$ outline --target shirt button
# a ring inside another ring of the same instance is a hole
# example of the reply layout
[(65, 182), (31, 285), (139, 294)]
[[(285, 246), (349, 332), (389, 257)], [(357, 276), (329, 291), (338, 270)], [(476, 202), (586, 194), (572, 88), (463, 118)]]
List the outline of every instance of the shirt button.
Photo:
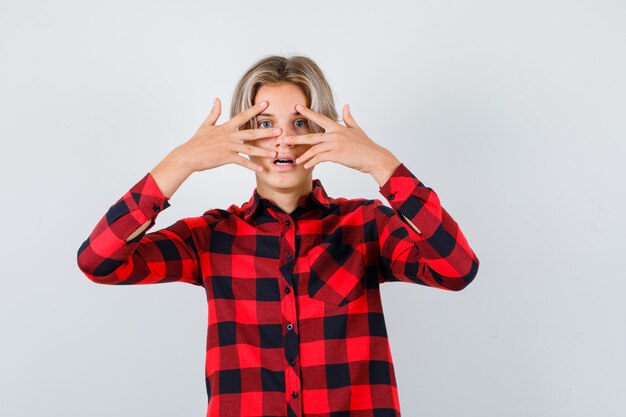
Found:
[(289, 287), (286, 287), (285, 289), (285, 293), (289, 294), (291, 290)]
[(291, 224), (290, 220), (286, 220), (285, 225), (286, 223), (286, 225), (288, 228)]
[(289, 361), (289, 365), (293, 367), (294, 365), (295, 367), (295, 359), (294, 361), (293, 359)]
[(389, 200), (393, 200), (394, 198), (394, 194), (389, 194), (388, 198)]
[(292, 393), (292, 398), (294, 398), (294, 399), (298, 397), (298, 393), (294, 391)]
[(293, 257), (291, 254), (287, 254), (286, 260), (287, 259), (288, 261), (292, 261)]
[(293, 326), (290, 322), (287, 326), (287, 330), (292, 330), (293, 328)]
[(154, 204), (153, 206), (153, 210), (156, 212), (159, 212), (160, 211), (160, 207), (158, 205)]

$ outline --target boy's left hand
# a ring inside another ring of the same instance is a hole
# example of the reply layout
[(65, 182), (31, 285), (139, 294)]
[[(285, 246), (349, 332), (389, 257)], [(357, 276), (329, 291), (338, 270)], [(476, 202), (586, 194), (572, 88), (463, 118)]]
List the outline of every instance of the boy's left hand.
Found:
[(304, 164), (304, 168), (310, 169), (321, 162), (328, 161), (335, 162), (362, 172), (372, 174), (379, 183), (387, 173), (391, 175), (400, 162), (391, 152), (371, 140), (356, 122), (350, 113), (348, 105), (344, 105), (342, 115), (345, 127), (328, 117), (298, 104), (295, 110), (325, 129), (324, 133), (311, 133), (306, 135), (290, 136), (285, 136), (283, 140), (287, 144), (314, 145), (296, 159), (295, 164)]

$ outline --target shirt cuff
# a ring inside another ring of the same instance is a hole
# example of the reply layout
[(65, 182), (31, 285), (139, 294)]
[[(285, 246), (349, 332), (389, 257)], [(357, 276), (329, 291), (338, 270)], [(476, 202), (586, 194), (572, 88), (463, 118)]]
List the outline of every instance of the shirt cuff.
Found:
[(441, 223), (441, 217), (436, 213), (440, 213), (441, 209), (438, 198), (433, 190), (426, 187), (402, 162), (394, 171), (388, 180), (379, 188), (379, 192), (386, 198), (393, 209), (403, 215), (413, 223), (422, 233), (422, 237), (427, 238), (433, 235)]
[[(140, 218), (140, 223), (144, 223), (148, 220), (156, 218), (159, 213), (170, 206), (169, 198), (164, 195), (159, 188), (151, 174), (148, 172), (142, 179), (129, 190), (132, 201), (136, 204), (136, 208), (146, 218), (142, 220)], [(131, 207), (131, 212), (134, 211)]]

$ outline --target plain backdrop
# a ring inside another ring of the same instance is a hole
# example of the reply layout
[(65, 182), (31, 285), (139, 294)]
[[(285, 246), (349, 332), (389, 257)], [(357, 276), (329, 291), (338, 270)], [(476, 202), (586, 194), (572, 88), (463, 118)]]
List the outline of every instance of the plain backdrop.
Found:
[[(203, 288), (179, 283), (142, 286), (108, 286), (91, 283), (77, 268), (76, 251), (108, 208), (174, 148), (190, 138), (219, 95), (224, 110), (218, 123), (227, 122), (233, 88), (245, 69), (262, 56), (303, 54), (314, 59), (326, 74), (335, 94), (337, 109), (350, 102), (353, 116), (375, 142), (392, 151), (418, 178), (437, 192), (443, 205), (456, 220), (482, 263), (476, 278), (464, 291), (455, 293), (406, 283), (389, 283), (381, 287), (403, 415), (437, 417), (626, 416), (621, 395), (626, 382), (625, 186), (626, 126), (626, 7), (623, 1), (596, 0), (309, 2), (16, 1), (0, 0), (1, 267), (0, 312), (0, 416), (52, 416), (70, 417), (203, 416), (206, 411), (204, 369), (207, 305)], [(212, 208), (247, 202), (255, 186), (254, 173), (236, 164), (192, 175), (171, 199), (172, 206), (160, 214), (153, 231)], [(373, 177), (337, 164), (323, 163), (314, 170), (331, 196), (383, 198)]]

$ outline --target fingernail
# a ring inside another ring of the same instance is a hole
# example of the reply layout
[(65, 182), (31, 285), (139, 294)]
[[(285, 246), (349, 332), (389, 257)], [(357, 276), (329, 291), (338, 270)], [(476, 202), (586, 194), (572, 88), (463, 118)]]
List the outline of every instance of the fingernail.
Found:
[(265, 101), (262, 101), (259, 103), (261, 107), (264, 107), (267, 103), (267, 101), (263, 100)]
[(215, 96), (213, 105), (216, 106), (217, 102), (217, 96), (216, 98)]
[(291, 140), (291, 138), (287, 136), (284, 136), (282, 142), (285, 143), (290, 142)]
[(273, 131), (273, 133), (277, 134), (281, 132), (281, 129), (279, 128), (275, 128)]
[(296, 110), (301, 111), (303, 108), (303, 106), (299, 104), (296, 105)]

